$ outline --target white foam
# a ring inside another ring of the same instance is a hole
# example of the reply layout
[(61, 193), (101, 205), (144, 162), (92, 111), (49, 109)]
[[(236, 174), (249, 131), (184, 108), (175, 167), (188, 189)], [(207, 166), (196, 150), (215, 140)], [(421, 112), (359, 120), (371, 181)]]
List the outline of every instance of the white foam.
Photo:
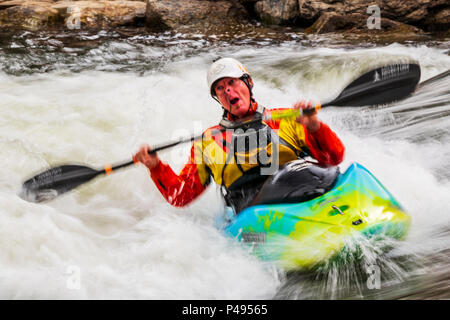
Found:
[[(399, 56), (419, 59), (424, 65), (424, 78), (450, 67), (450, 59), (437, 49), (395, 45), (386, 48), (350, 50), (346, 49), (299, 49), (287, 46), (279, 48), (245, 48), (238, 52), (233, 48), (219, 48), (195, 57), (166, 64), (165, 69), (138, 76), (134, 73), (88, 71), (80, 73), (60, 72), (16, 77), (0, 75), (0, 146), (2, 150), (2, 165), (0, 169), (0, 298), (54, 298), (221, 299), (256, 299), (273, 297), (279, 283), (261, 262), (225, 238), (213, 227), (212, 216), (221, 210), (221, 201), (213, 186), (192, 205), (181, 210), (167, 204), (149, 178), (147, 170), (141, 166), (124, 170), (109, 177), (99, 178), (49, 203), (31, 204), (16, 196), (22, 181), (41, 170), (60, 163), (86, 163), (97, 168), (108, 163), (131, 159), (131, 155), (145, 142), (153, 145), (176, 138), (176, 133), (189, 132), (215, 124), (221, 117), (220, 106), (210, 98), (205, 82), (207, 63), (216, 55), (233, 55), (244, 62), (254, 75), (256, 96), (259, 102), (268, 107), (288, 107), (301, 97), (325, 98), (334, 94), (363, 67), (383, 59), (392, 60)], [(332, 116), (340, 110), (322, 112), (322, 118), (335, 128), (348, 148), (343, 168), (353, 161), (358, 161), (374, 173), (412, 215), (411, 243), (418, 243), (440, 225), (448, 223), (447, 204), (449, 185), (437, 180), (412, 142), (400, 141), (387, 142), (375, 137), (360, 137), (349, 128), (339, 124), (339, 117)], [(178, 172), (188, 158), (189, 145), (173, 151), (163, 152), (159, 155)], [(81, 276), (80, 289), (69, 289), (74, 274), (69, 272), (73, 266), (78, 267)], [(115, 54), (122, 55), (130, 48), (126, 45), (117, 45)], [(439, 157), (439, 145), (426, 150)]]

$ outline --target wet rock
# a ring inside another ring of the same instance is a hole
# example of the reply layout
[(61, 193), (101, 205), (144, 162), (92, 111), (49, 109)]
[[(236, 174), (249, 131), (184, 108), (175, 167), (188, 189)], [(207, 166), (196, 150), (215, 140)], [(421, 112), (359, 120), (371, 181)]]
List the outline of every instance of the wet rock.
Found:
[[(284, 24), (293, 24), (299, 26), (308, 27), (317, 21), (320, 25), (326, 20), (332, 20), (339, 24), (346, 26), (361, 25), (358, 23), (352, 24), (350, 20), (344, 16), (356, 17), (352, 14), (365, 15), (367, 20), (371, 14), (367, 13), (368, 6), (377, 5), (380, 9), (380, 14), (382, 18), (403, 23), (430, 30), (434, 29), (439, 30), (448, 30), (448, 11), (450, 8), (450, 2), (447, 0), (419, 0), (415, 1), (395, 0), (323, 0), (260, 0), (255, 5), (255, 11), (263, 23), (283, 25)], [(339, 18), (329, 14), (335, 14), (343, 17)], [(317, 20), (324, 15), (321, 21)]]
[(70, 1), (66, 0), (0, 0), (0, 28), (6, 27), (32, 29), (58, 28), (63, 29), (108, 29), (126, 26), (138, 29), (146, 24), (151, 30), (172, 29), (181, 29), (188, 27), (206, 30), (231, 28), (255, 18), (271, 25), (284, 25), (308, 28), (309, 32), (320, 33), (352, 30), (367, 31), (366, 22), (373, 14), (367, 12), (368, 6), (375, 5), (379, 6), (384, 31), (401, 30), (410, 30), (402, 24), (407, 24), (428, 31), (448, 31), (450, 24), (450, 0), (418, 0), (414, 1), (398, 0), (236, 0), (113, 0)]
[[(337, 14), (333, 12), (328, 12), (323, 14), (316, 20), (314, 24), (305, 30), (305, 32), (310, 33), (323, 33), (340, 31), (345, 30), (352, 29), (356, 27), (361, 27), (362, 22), (360, 21), (365, 18), (361, 15), (356, 14), (344, 16)], [(351, 15), (352, 16), (357, 19), (351, 19)]]
[(56, 9), (63, 18), (65, 27), (71, 29), (80, 29), (84, 28), (95, 29), (105, 29), (137, 23), (140, 20), (144, 21), (146, 6), (145, 2), (137, 1), (61, 1), (53, 5), (52, 8)]
[[(334, 0), (298, 0), (299, 7), (299, 20), (305, 24), (311, 23), (318, 19), (322, 13), (333, 12), (343, 14), (346, 10), (343, 2)], [(347, 9), (350, 12), (354, 12), (358, 10), (352, 5), (353, 1), (351, 0), (346, 2), (346, 4), (351, 6)]]
[(33, 30), (37, 30), (43, 27), (57, 25), (61, 20), (57, 10), (51, 8), (52, 2), (38, 1), (32, 1), (22, 2), (18, 5), (19, 1), (11, 1), (9, 2), (2, 2), (0, 8), (0, 26), (5, 27), (21, 28)]
[(389, 18), (394, 19), (401, 22), (412, 24), (419, 24), (425, 21), (428, 16), (434, 16), (446, 8), (450, 8), (450, 4), (448, 0), (421, 0), (415, 1), (389, 0), (383, 0), (381, 8), (381, 12), (382, 16)]
[(449, 32), (450, 28), (450, 8), (447, 8), (440, 11), (434, 15), (431, 15), (426, 18), (424, 24), (425, 25), (427, 30), (432, 31), (445, 31)]
[(195, 0), (184, 1), (174, 0), (148, 0), (146, 12), (146, 23), (149, 28), (157, 30), (164, 29), (173, 29), (187, 25), (194, 26), (198, 25), (206, 28), (211, 25), (229, 25), (242, 23), (248, 19), (248, 15), (242, 4), (236, 1), (224, 0), (215, 1)]
[(37, 1), (21, 0), (0, 0), (0, 10), (10, 8), (8, 7), (18, 6), (26, 4), (41, 3), (45, 2), (52, 3), (55, 1), (51, 0), (41, 0)]
[(298, 18), (299, 14), (298, 0), (263, 0), (256, 3), (254, 9), (260, 20), (267, 24), (273, 24), (278, 25), (287, 24), (292, 22)]
[(340, 15), (333, 12), (328, 12), (321, 15), (319, 19), (311, 26), (304, 31), (310, 33), (346, 32), (360, 32), (387, 33), (385, 32), (394, 33), (411, 33), (420, 34), (424, 32), (421, 29), (385, 18), (380, 18), (380, 29), (370, 29), (367, 24), (367, 15), (356, 13), (345, 15)]
[(4, 1), (0, 3), (0, 27), (11, 27), (35, 30), (47, 27), (57, 27), (65, 29), (99, 29), (112, 28), (124, 25), (132, 24), (136, 24), (140, 21), (144, 21), (145, 17), (146, 3), (141, 1), (58, 1), (44, 0), (40, 1), (12, 0), (8, 1)]

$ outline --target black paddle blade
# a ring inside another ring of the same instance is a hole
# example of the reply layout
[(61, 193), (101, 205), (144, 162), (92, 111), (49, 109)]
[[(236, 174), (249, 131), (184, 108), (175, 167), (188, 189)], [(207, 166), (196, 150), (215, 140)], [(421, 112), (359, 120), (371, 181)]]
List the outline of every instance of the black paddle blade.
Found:
[(89, 181), (99, 174), (105, 171), (98, 171), (85, 166), (75, 165), (65, 165), (53, 168), (39, 174), (24, 182), (20, 196), (24, 200), (37, 203), (50, 200), (66, 192), (71, 190), (84, 183)]
[(419, 64), (394, 64), (375, 69), (363, 75), (355, 80), (343, 90), (339, 96), (331, 102), (326, 104), (330, 106), (355, 106), (378, 105), (394, 102), (405, 98), (414, 91), (420, 79), (421, 73)]

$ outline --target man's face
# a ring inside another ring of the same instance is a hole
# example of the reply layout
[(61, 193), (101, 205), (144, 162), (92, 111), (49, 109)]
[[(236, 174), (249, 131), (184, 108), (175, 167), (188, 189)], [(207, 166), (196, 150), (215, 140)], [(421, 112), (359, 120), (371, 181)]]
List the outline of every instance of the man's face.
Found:
[[(215, 84), (215, 92), (219, 101), (225, 109), (235, 116), (240, 117), (246, 114), (248, 111), (250, 103), (250, 94), (249, 90), (247, 86), (241, 79), (228, 77), (220, 80)], [(249, 79), (251, 86), (252, 84), (251, 79)]]

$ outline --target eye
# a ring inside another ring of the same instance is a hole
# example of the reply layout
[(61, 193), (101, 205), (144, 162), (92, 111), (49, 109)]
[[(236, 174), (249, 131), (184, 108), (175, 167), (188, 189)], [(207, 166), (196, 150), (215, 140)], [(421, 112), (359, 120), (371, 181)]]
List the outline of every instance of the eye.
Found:
[(215, 89), (217, 93), (217, 91), (222, 91), (224, 87), (221, 85), (217, 85)]
[(228, 83), (230, 86), (234, 84), (234, 79), (230, 79)]

